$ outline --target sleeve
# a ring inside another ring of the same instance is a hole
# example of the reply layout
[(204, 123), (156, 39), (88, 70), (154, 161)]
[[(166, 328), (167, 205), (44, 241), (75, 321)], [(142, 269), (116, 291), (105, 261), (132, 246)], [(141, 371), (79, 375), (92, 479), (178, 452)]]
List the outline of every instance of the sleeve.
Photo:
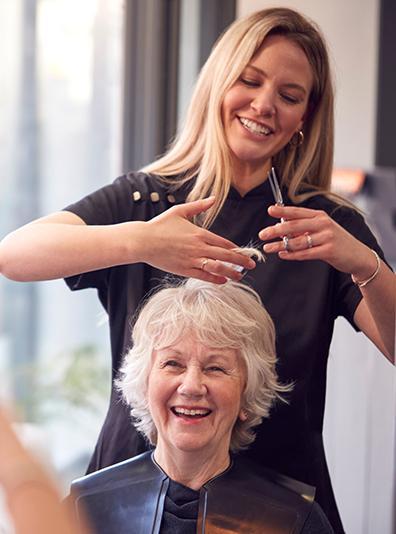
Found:
[(302, 534), (334, 534), (334, 531), (320, 506), (315, 502), (314, 502), (310, 513), (308, 517), (302, 530)]
[[(144, 189), (143, 180), (139, 179), (139, 175), (125, 175), (118, 178), (111, 184), (101, 188), (73, 204), (68, 205), (64, 210), (74, 213), (78, 216), (88, 225), (108, 225), (120, 223), (130, 220), (144, 220), (144, 210), (141, 202), (134, 202), (133, 195), (134, 190), (140, 190)], [(108, 268), (72, 276), (65, 279), (66, 283), (71, 290), (78, 290), (88, 288), (95, 288), (102, 291), (106, 291), (110, 269)]]
[[(342, 316), (346, 318), (357, 331), (359, 330), (353, 319), (354, 314), (358, 305), (363, 297), (359, 289), (353, 282), (349, 274), (340, 272), (335, 270), (335, 292), (334, 311), (335, 317)], [(332, 216), (334, 220), (355, 237), (370, 248), (376, 251), (382, 260), (386, 261), (382, 250), (378, 243), (376, 238), (366, 223), (362, 215), (356, 211), (346, 207), (341, 207), (336, 209)]]
[(132, 204), (132, 185), (127, 176), (121, 176), (115, 180), (112, 184), (107, 185), (88, 195), (75, 203), (71, 204), (64, 208), (64, 211), (69, 211), (79, 216), (88, 225), (104, 225), (115, 224), (129, 220), (131, 211), (128, 207)]

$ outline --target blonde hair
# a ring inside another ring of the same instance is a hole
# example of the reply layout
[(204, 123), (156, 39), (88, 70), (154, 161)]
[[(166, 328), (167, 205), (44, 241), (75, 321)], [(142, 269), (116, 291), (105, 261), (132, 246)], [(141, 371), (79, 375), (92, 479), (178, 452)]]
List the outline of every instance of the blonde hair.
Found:
[(313, 77), (313, 86), (309, 99), (304, 128), (304, 143), (298, 147), (288, 143), (272, 160), (282, 180), (282, 185), (287, 186), (289, 196), (294, 202), (298, 203), (318, 193), (329, 194), (333, 159), (333, 92), (328, 55), (324, 39), (316, 25), (294, 10), (283, 8), (273, 8), (260, 11), (234, 22), (219, 39), (199, 75), (183, 127), (165, 155), (141, 170), (160, 175), (177, 187), (195, 177), (195, 182), (187, 200), (196, 200), (215, 194), (217, 202), (206, 214), (202, 224), (207, 228), (217, 216), (228, 194), (233, 176), (231, 155), (224, 132), (221, 113), (222, 104), (226, 93), (238, 79), (249, 62), (269, 35), (283, 35), (300, 46), (305, 53), (312, 69)]
[(246, 371), (246, 383), (241, 402), (241, 407), (247, 416), (245, 421), (237, 420), (232, 431), (230, 450), (236, 451), (247, 447), (255, 438), (253, 428), (262, 422), (262, 418), (269, 416), (270, 409), (274, 401), (282, 398), (281, 394), (290, 390), (292, 386), (279, 384), (276, 372), (275, 333), (273, 322), (262, 304), (259, 296), (253, 289), (241, 283), (230, 281), (221, 286), (193, 279), (187, 279), (178, 285), (161, 289), (145, 303), (134, 325), (132, 336), (133, 346), (126, 355), (116, 384), (124, 399), (131, 408), (131, 414), (135, 427), (154, 445), (157, 439), (157, 431), (150, 413), (147, 396), (148, 380), (152, 364), (153, 350), (170, 346), (187, 334), (194, 335), (198, 342), (208, 346), (235, 349), (244, 364)]

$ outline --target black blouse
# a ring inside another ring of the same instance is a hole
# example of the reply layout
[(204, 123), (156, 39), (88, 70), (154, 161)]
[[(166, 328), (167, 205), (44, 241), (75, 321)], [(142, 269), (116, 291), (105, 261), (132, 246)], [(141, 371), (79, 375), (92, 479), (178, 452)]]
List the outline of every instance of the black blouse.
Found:
[(160, 531), (160, 534), (196, 534), (196, 527), (198, 514), (199, 498), (200, 492), (191, 489), (170, 479), (167, 493), (165, 499), (163, 515)]

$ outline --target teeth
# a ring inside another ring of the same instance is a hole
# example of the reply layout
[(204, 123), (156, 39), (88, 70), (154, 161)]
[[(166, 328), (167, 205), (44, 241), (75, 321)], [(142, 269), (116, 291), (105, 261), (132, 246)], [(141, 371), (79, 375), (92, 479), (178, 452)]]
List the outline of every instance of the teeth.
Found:
[(190, 415), (192, 416), (197, 415), (207, 415), (209, 412), (209, 410), (191, 409), (191, 410), (183, 408), (175, 408), (174, 410), (177, 414)]
[(271, 133), (270, 129), (251, 120), (245, 118), (241, 118), (239, 119), (243, 126), (254, 133), (262, 134), (263, 135), (267, 135)]

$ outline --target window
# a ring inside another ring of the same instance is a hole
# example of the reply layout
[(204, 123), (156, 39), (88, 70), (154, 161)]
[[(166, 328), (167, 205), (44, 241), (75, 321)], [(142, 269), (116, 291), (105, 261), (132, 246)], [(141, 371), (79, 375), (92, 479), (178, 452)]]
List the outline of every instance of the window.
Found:
[[(0, 4), (0, 55), (3, 73), (0, 96), (0, 136), (2, 147), (0, 154), (0, 236), (4, 235), (13, 229), (39, 216), (55, 211), (115, 178), (121, 170), (121, 112), (122, 94), (123, 0), (3, 0)], [(100, 306), (88, 291), (72, 295), (61, 281), (30, 284), (15, 283), (0, 277), (0, 370), (2, 377), (0, 396), (11, 400), (19, 408), (30, 438), (44, 444), (47, 464), (49, 457), (67, 489), (70, 479), (84, 471), (102, 421), (107, 403), (109, 384), (109, 360), (108, 333)]]

